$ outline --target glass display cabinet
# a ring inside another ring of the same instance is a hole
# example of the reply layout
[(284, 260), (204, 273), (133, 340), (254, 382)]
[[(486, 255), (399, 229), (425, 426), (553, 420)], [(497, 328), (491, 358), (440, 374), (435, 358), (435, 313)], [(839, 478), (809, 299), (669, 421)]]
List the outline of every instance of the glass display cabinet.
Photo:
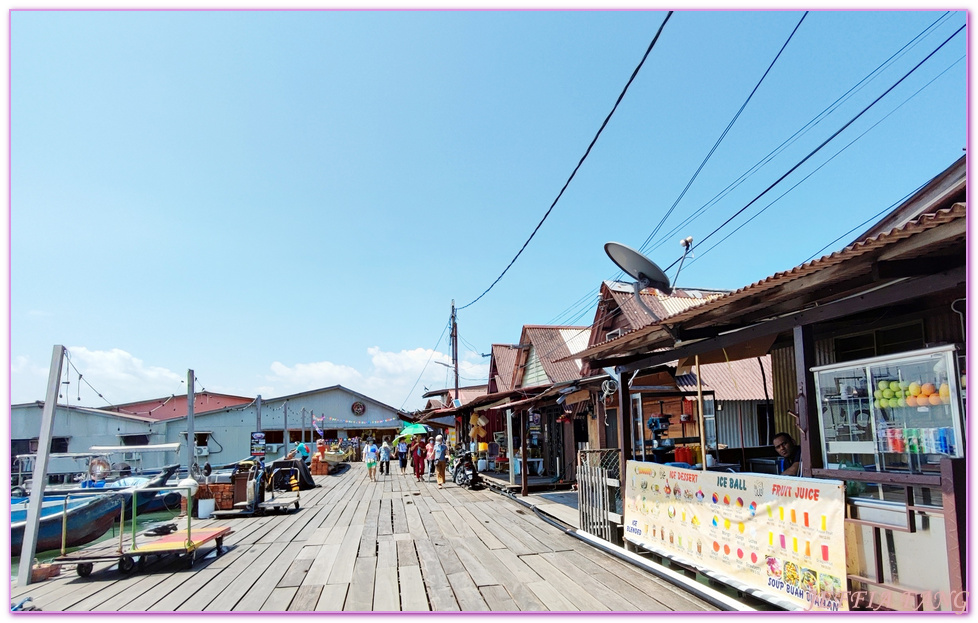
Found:
[(823, 443), (823, 461), (827, 468), (916, 473), (937, 472), (941, 456), (964, 457), (964, 433), (963, 420), (966, 382), (963, 353), (956, 345), (947, 345), (909, 352), (817, 367), (813, 369), (820, 409), (819, 418)]

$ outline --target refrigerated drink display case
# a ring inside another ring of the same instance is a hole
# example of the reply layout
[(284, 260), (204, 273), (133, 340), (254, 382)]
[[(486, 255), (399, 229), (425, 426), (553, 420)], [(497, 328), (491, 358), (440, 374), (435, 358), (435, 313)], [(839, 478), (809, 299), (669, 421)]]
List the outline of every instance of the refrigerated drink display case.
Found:
[(824, 465), (829, 468), (916, 473), (938, 472), (941, 456), (964, 457), (964, 439), (963, 420), (966, 382), (963, 352), (958, 346), (948, 345), (904, 353), (823, 366), (813, 368), (820, 407), (819, 419), (822, 433)]

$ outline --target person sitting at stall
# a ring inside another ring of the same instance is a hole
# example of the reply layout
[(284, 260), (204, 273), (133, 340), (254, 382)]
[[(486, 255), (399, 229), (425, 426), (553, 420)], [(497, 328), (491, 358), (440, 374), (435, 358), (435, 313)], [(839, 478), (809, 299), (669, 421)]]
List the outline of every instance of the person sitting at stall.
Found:
[(784, 432), (776, 434), (773, 440), (774, 447), (779, 456), (777, 461), (778, 471), (779, 475), (792, 476), (801, 476), (801, 449), (795, 442), (791, 435)]

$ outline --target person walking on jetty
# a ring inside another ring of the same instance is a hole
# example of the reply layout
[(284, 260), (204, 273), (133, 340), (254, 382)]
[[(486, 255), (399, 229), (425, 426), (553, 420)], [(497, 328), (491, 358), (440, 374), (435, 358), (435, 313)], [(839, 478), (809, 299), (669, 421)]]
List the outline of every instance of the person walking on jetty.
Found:
[(433, 438), (429, 437), (425, 447), (426, 453), (426, 465), (428, 474), (427, 481), (430, 482), (433, 478), (435, 473), (434, 458), (434, 450), (435, 444)]
[(376, 473), (378, 454), (379, 451), (372, 439), (367, 441), (366, 445), (363, 448), (363, 458), (367, 466), (368, 476), (371, 481), (376, 481)]
[(436, 477), (439, 489), (442, 489), (445, 482), (446, 469), (448, 456), (448, 446), (444, 443), (441, 434), (435, 437), (435, 449), (434, 447)]
[(390, 471), (390, 463), (393, 450), (389, 443), (389, 438), (385, 437), (379, 451), (380, 475), (389, 475)]
[(421, 436), (417, 436), (412, 446), (412, 457), (415, 477), (417, 481), (421, 482), (423, 479), (425, 464), (425, 444), (423, 439)]
[(400, 472), (403, 476), (406, 472), (407, 463), (408, 457), (408, 445), (405, 439), (402, 438), (397, 445), (397, 454), (399, 462)]

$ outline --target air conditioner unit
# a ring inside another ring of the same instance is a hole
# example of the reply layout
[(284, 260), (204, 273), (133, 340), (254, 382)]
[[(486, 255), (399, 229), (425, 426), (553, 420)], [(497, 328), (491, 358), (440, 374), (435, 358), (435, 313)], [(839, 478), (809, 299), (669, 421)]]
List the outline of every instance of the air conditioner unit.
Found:
[(123, 452), (123, 461), (139, 461), (141, 457), (138, 452), (131, 451), (129, 452)]
[(606, 333), (606, 341), (609, 341), (613, 339), (617, 338), (621, 336), (622, 332), (620, 328), (611, 331)]
[(209, 451), (208, 447), (204, 446), (196, 446), (195, 449), (195, 455), (199, 457), (204, 457), (209, 455)]

